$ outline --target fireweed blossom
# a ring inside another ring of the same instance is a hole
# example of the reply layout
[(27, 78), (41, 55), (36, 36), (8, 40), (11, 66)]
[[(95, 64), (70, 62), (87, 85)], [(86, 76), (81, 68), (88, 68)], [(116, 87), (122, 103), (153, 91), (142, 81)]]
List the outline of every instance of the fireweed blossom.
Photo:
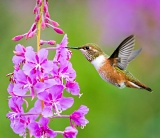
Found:
[[(73, 122), (78, 126), (84, 126), (89, 122), (85, 119), (84, 115), (88, 112), (88, 107), (82, 106), (76, 111), (75, 111), (69, 115), (62, 115), (62, 111), (66, 110), (72, 106), (75, 100), (71, 97), (63, 97), (64, 89), (72, 95), (80, 96), (80, 89), (78, 84), (75, 80), (76, 76), (76, 71), (72, 68), (72, 64), (69, 61), (71, 54), (69, 50), (65, 48), (68, 45), (63, 44), (63, 41), (67, 41), (67, 35), (65, 35), (63, 39), (61, 44), (56, 47), (57, 51), (54, 60), (49, 60), (47, 56), (48, 50), (44, 49), (44, 48), (37, 52), (33, 52), (35, 51), (29, 47), (25, 48), (21, 46), (24, 50), (23, 54), (15, 54), (13, 58), (13, 62), (16, 67), (10, 79), (10, 83), (8, 87), (8, 92), (10, 95), (9, 106), (11, 110), (6, 116), (11, 120), (11, 127), (15, 133), (25, 137), (28, 131), (35, 137), (45, 136), (54, 137), (59, 133), (63, 135), (65, 138), (72, 137), (76, 137), (78, 131), (71, 122)], [(62, 118), (64, 117), (70, 119), (70, 125), (69, 130), (67, 129), (63, 131), (55, 131), (50, 128), (44, 123), (40, 120), (44, 120), (47, 119), (49, 124), (50, 118)], [(27, 102), (30, 97), (31, 100), (36, 99), (34, 107), (30, 110), (25, 112), (22, 106), (26, 104), (27, 109), (29, 103)], [(38, 118), (41, 123), (38, 123), (37, 120)], [(19, 53), (16, 51), (13, 53)], [(17, 45), (20, 47), (20, 44)], [(44, 124), (44, 127), (41, 126)]]
[[(14, 65), (14, 69), (13, 73), (10, 73), (6, 76), (10, 76), (10, 82), (8, 86), (9, 102), (8, 104), (11, 111), (7, 114), (7, 118), (10, 119), (10, 125), (13, 131), (23, 137), (26, 137), (28, 133), (31, 137), (40, 138), (40, 137), (49, 138), (47, 137), (53, 138), (60, 134), (65, 138), (75, 138), (78, 133), (76, 126), (81, 126), (82, 128), (89, 122), (85, 117), (89, 110), (85, 105), (81, 105), (79, 109), (68, 115), (63, 114), (63, 111), (71, 108), (74, 103), (74, 99), (73, 96), (81, 96), (79, 87), (78, 82), (75, 81), (76, 77), (76, 73), (71, 64), (70, 59), (72, 54), (70, 50), (66, 48), (68, 43), (67, 35), (64, 36), (60, 44), (58, 44), (54, 47), (42, 48), (36, 52), (32, 46), (26, 47), (20, 44), (16, 45), (12, 61)], [(35, 21), (28, 32), (22, 35), (15, 36), (12, 40), (18, 41), (24, 37), (27, 39), (35, 36), (35, 34), (39, 35), (38, 26), (43, 29), (47, 27), (51, 27), (56, 33), (60, 34), (64, 33), (62, 29), (58, 28), (59, 24), (51, 19), (48, 10), (48, 0), (37, 0), (36, 5), (34, 9), (34, 14), (36, 14)], [(68, 126), (62, 131), (57, 130), (53, 130), (48, 126), (50, 122), (53, 118), (68, 118)], [(51, 45), (55, 45), (55, 40), (39, 40), (39, 45), (47, 44)], [(55, 49), (56, 53), (52, 60), (48, 59), (48, 52)], [(69, 97), (64, 97), (64, 90), (69, 93), (71, 93)], [(33, 107), (29, 108), (29, 101), (35, 102)]]
[(78, 110), (73, 112), (70, 116), (70, 118), (71, 122), (70, 122), (73, 127), (72, 120), (77, 126), (81, 126), (83, 128), (88, 122), (88, 120), (84, 118), (86, 117), (84, 115), (88, 113), (89, 109), (85, 106), (83, 105), (82, 104)]

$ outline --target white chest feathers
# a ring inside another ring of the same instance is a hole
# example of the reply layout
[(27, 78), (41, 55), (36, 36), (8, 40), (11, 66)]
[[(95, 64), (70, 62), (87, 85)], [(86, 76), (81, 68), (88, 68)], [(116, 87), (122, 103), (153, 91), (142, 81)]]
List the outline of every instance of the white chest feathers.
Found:
[(104, 64), (106, 57), (103, 55), (101, 55), (99, 56), (92, 61), (90, 62), (93, 64), (96, 69), (96, 70), (100, 70), (98, 69)]

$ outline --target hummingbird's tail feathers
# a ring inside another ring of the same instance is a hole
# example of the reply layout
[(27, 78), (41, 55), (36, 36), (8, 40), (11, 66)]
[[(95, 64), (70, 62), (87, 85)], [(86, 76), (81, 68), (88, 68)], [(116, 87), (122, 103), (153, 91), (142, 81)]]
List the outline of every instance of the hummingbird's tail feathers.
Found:
[(147, 87), (145, 89), (150, 92), (154, 92), (153, 91), (151, 88)]
[(133, 82), (129, 81), (128, 81), (125, 83), (127, 87), (134, 88), (144, 89), (150, 92), (152, 92), (152, 89), (146, 86), (138, 81)]

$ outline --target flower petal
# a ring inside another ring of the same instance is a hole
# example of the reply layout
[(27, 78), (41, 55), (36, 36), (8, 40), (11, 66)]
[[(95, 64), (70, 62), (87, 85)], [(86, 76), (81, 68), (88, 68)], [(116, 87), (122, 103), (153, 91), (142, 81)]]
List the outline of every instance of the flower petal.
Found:
[(70, 126), (68, 127), (66, 127), (64, 131), (64, 135), (63, 133), (64, 138), (76, 138), (76, 136), (78, 133), (77, 129), (74, 128)]
[(52, 106), (45, 106), (42, 112), (43, 117), (47, 117), (45, 118), (49, 117), (52, 117), (53, 115)]
[(48, 55), (48, 50), (47, 50), (43, 48), (44, 49), (40, 49), (39, 53), (38, 51), (39, 63), (45, 62), (43, 61), (46, 60)]
[(80, 90), (79, 86), (77, 82), (73, 82), (67, 81), (66, 86), (66, 91), (72, 94), (73, 95), (79, 95), (80, 93), (79, 94)]
[(70, 97), (71, 98), (66, 98), (64, 97), (59, 100), (60, 106), (59, 108), (58, 106), (59, 110), (65, 110), (69, 108), (73, 105), (74, 101), (74, 99)]
[(29, 49), (28, 49), (25, 54), (25, 58), (27, 62), (36, 63), (36, 59), (35, 56), (36, 56), (35, 52)]

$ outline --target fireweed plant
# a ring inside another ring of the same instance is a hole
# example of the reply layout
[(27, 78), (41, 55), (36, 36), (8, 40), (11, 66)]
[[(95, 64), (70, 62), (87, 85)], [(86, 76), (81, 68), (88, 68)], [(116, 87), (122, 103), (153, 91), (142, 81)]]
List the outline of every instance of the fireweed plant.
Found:
[[(13, 73), (10, 73), (6, 76), (10, 76), (10, 83), (8, 87), (9, 99), (9, 108), (12, 110), (7, 114), (7, 118), (10, 119), (11, 124), (10, 125), (14, 132), (19, 135), (23, 137), (30, 136), (28, 137), (43, 138), (53, 138), (60, 134), (65, 138), (76, 138), (78, 131), (75, 127), (79, 126), (83, 128), (88, 122), (88, 121), (85, 117), (89, 110), (86, 106), (82, 105), (76, 110), (72, 113), (68, 115), (62, 114), (62, 111), (66, 110), (72, 106), (74, 102), (74, 98), (70, 97), (64, 97), (64, 89), (72, 95), (81, 97), (79, 85), (75, 80), (76, 76), (76, 72), (72, 67), (72, 65), (69, 61), (72, 55), (71, 51), (66, 48), (68, 43), (68, 39), (66, 33), (64, 36), (60, 44), (58, 44), (54, 47), (44, 48), (40, 48), (44, 44), (55, 45), (55, 40), (50, 40), (48, 41), (40, 39), (41, 30), (49, 27), (53, 29), (56, 33), (60, 34), (64, 34), (64, 31), (58, 27), (59, 25), (55, 20), (50, 19), (50, 15), (48, 9), (48, 0), (36, 0), (36, 4), (33, 11), (35, 15), (35, 20), (33, 24), (27, 33), (13, 37), (13, 41), (18, 41), (23, 38), (27, 39), (32, 37), (37, 36), (37, 52), (35, 52), (32, 46), (25, 47), (20, 44), (16, 45), (13, 58), (14, 69)], [(59, 131), (51, 129), (48, 125), (51, 120), (53, 121), (54, 118), (68, 118), (70, 123), (63, 131)], [(55, 56), (53, 60), (48, 59), (48, 50), (56, 50)], [(29, 108), (28, 100), (35, 101), (33, 108)]]

